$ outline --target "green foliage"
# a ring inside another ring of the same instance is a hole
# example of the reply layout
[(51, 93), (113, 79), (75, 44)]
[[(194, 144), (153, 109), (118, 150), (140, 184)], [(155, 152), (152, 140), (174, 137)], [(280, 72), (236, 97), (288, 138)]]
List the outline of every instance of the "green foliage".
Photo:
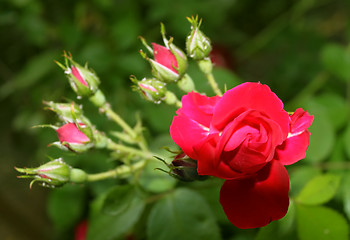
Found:
[(328, 70), (343, 81), (350, 81), (350, 52), (345, 47), (338, 44), (333, 44), (333, 43), (325, 46), (322, 51), (322, 61), (326, 68)]
[(327, 202), (334, 197), (335, 194), (338, 189), (340, 182), (340, 176), (331, 174), (320, 175), (315, 177), (306, 184), (306, 185), (299, 194), (299, 195), (295, 197), (295, 201), (302, 204), (311, 205), (316, 205), (323, 204)]
[(122, 186), (117, 186), (113, 188), (106, 194), (101, 196), (92, 203), (91, 208), (91, 214), (89, 220), (88, 236), (87, 239), (95, 240), (118, 239), (122, 239), (122, 237), (128, 233), (138, 220), (144, 210), (145, 204), (143, 197), (133, 186), (127, 185)]
[(153, 208), (149, 216), (147, 233), (148, 239), (161, 240), (169, 240), (182, 239), (186, 240), (199, 239), (208, 239), (212, 240), (221, 239), (219, 229), (214, 219), (210, 208), (203, 198), (195, 192), (184, 188), (178, 188), (172, 193), (168, 195), (163, 199), (157, 202)]
[(300, 240), (318, 239), (321, 240), (344, 240), (348, 239), (349, 231), (349, 227), (345, 219), (342, 215), (335, 211), (329, 208), (321, 206), (307, 206), (297, 205), (297, 217), (298, 235)]

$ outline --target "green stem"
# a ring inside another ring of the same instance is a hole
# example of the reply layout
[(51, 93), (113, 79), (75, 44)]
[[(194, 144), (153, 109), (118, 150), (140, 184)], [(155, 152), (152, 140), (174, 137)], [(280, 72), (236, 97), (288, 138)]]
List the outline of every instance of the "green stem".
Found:
[(116, 168), (115, 169), (100, 173), (94, 174), (88, 174), (87, 179), (88, 182), (91, 182), (98, 181), (110, 178), (123, 177), (131, 175), (129, 174), (131, 173), (139, 170), (143, 168), (146, 164), (146, 160), (142, 160), (144, 161), (140, 161), (134, 164), (129, 166), (125, 165), (120, 166)]
[(105, 112), (106, 115), (115, 122), (127, 133), (128, 133), (131, 138), (134, 139), (136, 138), (136, 134), (134, 130), (116, 113), (112, 110), (109, 103), (106, 103), (101, 107)]
[(207, 58), (197, 61), (197, 63), (200, 69), (205, 75), (211, 87), (216, 95), (222, 96), (222, 93), (218, 86), (217, 82), (216, 82), (215, 78), (212, 73), (213, 65), (210, 58)]
[(216, 82), (214, 77), (212, 73), (211, 72), (206, 74), (205, 74), (211, 87), (215, 93), (217, 95), (222, 96), (222, 93), (218, 86), (217, 82)]
[(144, 158), (145, 159), (149, 159), (153, 157), (155, 155), (150, 152), (146, 150), (140, 150), (120, 144), (118, 144), (110, 140), (108, 143), (107, 148), (111, 150), (119, 151), (136, 155)]

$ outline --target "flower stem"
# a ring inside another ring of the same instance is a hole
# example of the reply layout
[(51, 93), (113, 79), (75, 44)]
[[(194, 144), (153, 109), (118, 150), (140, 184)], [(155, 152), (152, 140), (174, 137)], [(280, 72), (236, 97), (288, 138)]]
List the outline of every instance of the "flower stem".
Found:
[(114, 150), (119, 151), (136, 155), (144, 158), (145, 159), (149, 159), (153, 157), (155, 155), (150, 152), (146, 150), (140, 150), (120, 144), (118, 144), (110, 140), (108, 143), (107, 148), (111, 150)]
[(222, 93), (218, 86), (217, 82), (216, 82), (214, 77), (212, 73), (208, 73), (207, 75), (206, 73), (206, 79), (207, 77), (208, 81), (216, 95), (222, 96)]
[(134, 139), (136, 138), (136, 134), (134, 130), (116, 113), (111, 109), (110, 104), (106, 103), (101, 107), (104, 111), (107, 116), (108, 117), (118, 124), (132, 139)]
[(222, 93), (218, 86), (218, 85), (212, 73), (213, 65), (210, 58), (206, 58), (198, 61), (197, 62), (200, 69), (205, 75), (211, 87), (216, 95), (222, 96)]
[(110, 178), (123, 177), (128, 176), (133, 172), (142, 169), (146, 164), (146, 158), (145, 160), (137, 162), (136, 163), (129, 166), (127, 165), (118, 166), (117, 168), (105, 172), (94, 174), (88, 174), (87, 179), (88, 182), (91, 182), (98, 181)]

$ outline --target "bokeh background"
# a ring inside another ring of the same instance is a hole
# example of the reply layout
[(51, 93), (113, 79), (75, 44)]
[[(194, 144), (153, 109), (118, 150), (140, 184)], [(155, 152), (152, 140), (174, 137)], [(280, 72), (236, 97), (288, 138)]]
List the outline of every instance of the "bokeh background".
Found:
[[(166, 145), (169, 125), (176, 109), (168, 106), (157, 106), (143, 101), (137, 93), (131, 91), (129, 76), (134, 75), (140, 79), (150, 75), (149, 65), (142, 58), (138, 52), (142, 45), (137, 36), (144, 36), (148, 41), (160, 42), (159, 23), (165, 23), (168, 35), (173, 36), (175, 44), (184, 48), (185, 39), (190, 30), (190, 25), (185, 17), (198, 14), (203, 20), (202, 29), (211, 39), (214, 47), (213, 56), (216, 62), (215, 75), (221, 85), (230, 87), (241, 81), (259, 81), (267, 84), (286, 104), (287, 110), (293, 110), (298, 106), (303, 106), (322, 120), (316, 122), (306, 164), (322, 168), (349, 169), (350, 149), (349, 109), (350, 105), (350, 0), (287, 0), (283, 1), (267, 0), (263, 1), (251, 0), (104, 0), (73, 1), (69, 0), (1, 0), (0, 5), (0, 121), (0, 235), (2, 239), (73, 239), (74, 226), (86, 217), (89, 199), (113, 183), (107, 181), (95, 184), (89, 189), (72, 190), (67, 187), (64, 193), (42, 188), (36, 185), (30, 190), (28, 181), (17, 179), (14, 167), (36, 166), (47, 161), (49, 156), (55, 158), (63, 153), (46, 145), (56, 140), (55, 132), (49, 129), (32, 129), (37, 124), (53, 123), (57, 120), (52, 112), (43, 110), (42, 100), (64, 101), (76, 98), (62, 72), (53, 60), (62, 61), (63, 50), (71, 52), (77, 62), (89, 64), (98, 74), (102, 82), (101, 87), (115, 110), (129, 122), (135, 122), (135, 112), (139, 112), (148, 129), (148, 137), (161, 145)], [(76, 158), (69, 154), (64, 155), (72, 165), (84, 168), (92, 172), (107, 169), (111, 164), (106, 153), (94, 152), (88, 156), (84, 154)], [(93, 106), (86, 102), (85, 111), (95, 125), (103, 129), (116, 128), (113, 124), (106, 123)], [(201, 91), (210, 91), (206, 81), (194, 66), (190, 64), (190, 73)], [(240, 239), (251, 239), (251, 234), (239, 234)], [(69, 219), (61, 211), (70, 212)], [(237, 239), (233, 235), (227, 234), (229, 239)]]

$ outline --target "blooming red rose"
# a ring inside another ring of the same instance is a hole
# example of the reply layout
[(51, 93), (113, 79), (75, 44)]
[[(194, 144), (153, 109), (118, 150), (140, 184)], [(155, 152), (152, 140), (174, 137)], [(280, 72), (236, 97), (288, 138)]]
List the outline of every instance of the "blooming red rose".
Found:
[(170, 128), (170, 134), (173, 139), (190, 158), (197, 160), (197, 170), (200, 175), (210, 175), (226, 179), (220, 193), (220, 201), (229, 220), (236, 226), (240, 228), (252, 228), (265, 226), (270, 222), (281, 218), (287, 213), (289, 202), (288, 194), (289, 188), (289, 176), (283, 165), (291, 164), (303, 158), (309, 142), (309, 133), (307, 129), (312, 123), (313, 117), (300, 108), (291, 116), (284, 110), (282, 101), (265, 85), (258, 83), (244, 83), (228, 91), (221, 97), (208, 97), (192, 92), (182, 98), (182, 107), (177, 111)]

